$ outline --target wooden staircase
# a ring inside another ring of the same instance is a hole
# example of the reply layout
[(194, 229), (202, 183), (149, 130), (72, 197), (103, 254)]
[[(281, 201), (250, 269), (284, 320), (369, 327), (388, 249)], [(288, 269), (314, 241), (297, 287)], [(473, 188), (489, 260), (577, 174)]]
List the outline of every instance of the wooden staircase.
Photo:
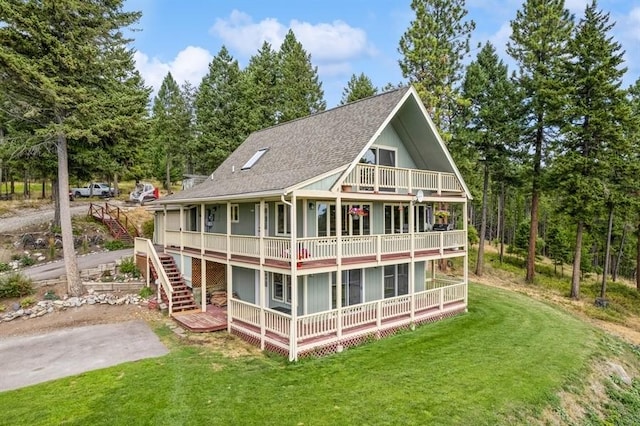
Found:
[(90, 203), (89, 210), (89, 216), (103, 223), (108, 229), (112, 236), (126, 244), (132, 244), (135, 237), (139, 236), (138, 232), (135, 226), (130, 226), (128, 218), (124, 212), (118, 207), (110, 205), (106, 203), (102, 206), (96, 204)]
[[(199, 309), (193, 296), (192, 292), (187, 286), (172, 256), (164, 253), (158, 253), (158, 257), (169, 279), (172, 290), (173, 288), (172, 299), (173, 313), (190, 311)], [(168, 297), (162, 286), (160, 289), (162, 300), (168, 304)], [(153, 278), (158, 279), (158, 273), (150, 262), (150, 271)]]

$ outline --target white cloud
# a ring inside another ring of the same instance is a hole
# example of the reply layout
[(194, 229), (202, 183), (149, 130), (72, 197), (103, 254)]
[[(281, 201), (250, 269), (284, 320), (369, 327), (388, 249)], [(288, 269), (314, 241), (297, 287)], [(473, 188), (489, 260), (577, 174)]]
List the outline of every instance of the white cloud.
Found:
[(259, 22), (254, 22), (251, 16), (235, 9), (227, 19), (217, 19), (210, 32), (221, 38), (224, 44), (231, 50), (247, 57), (256, 53), (264, 41), (270, 42), (275, 51), (279, 48), (287, 32), (291, 27), (297, 39), (312, 57), (312, 61), (320, 66), (331, 66), (364, 56), (373, 56), (377, 54), (376, 49), (368, 42), (366, 32), (359, 28), (355, 28), (340, 20), (329, 23), (321, 23), (313, 24), (308, 22), (293, 20), (287, 26), (272, 18), (266, 18)]
[(203, 48), (192, 46), (188, 46), (177, 54), (175, 58), (169, 62), (163, 62), (159, 59), (155, 57), (151, 59), (145, 54), (139, 51), (134, 54), (137, 69), (139, 70), (147, 85), (152, 86), (155, 94), (159, 88), (165, 76), (170, 72), (179, 85), (187, 81), (197, 86), (202, 78), (208, 71), (208, 66), (213, 58), (210, 52)]

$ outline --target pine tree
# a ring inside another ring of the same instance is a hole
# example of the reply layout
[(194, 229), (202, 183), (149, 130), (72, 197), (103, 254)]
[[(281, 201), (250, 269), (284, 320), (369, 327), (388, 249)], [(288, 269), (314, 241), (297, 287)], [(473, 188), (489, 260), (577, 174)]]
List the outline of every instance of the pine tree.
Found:
[(152, 124), (151, 133), (158, 160), (157, 164), (163, 165), (164, 175), (164, 185), (166, 190), (170, 191), (172, 179), (172, 168), (176, 167), (182, 172), (181, 160), (184, 156), (184, 150), (185, 142), (189, 140), (191, 119), (191, 115), (187, 104), (177, 83), (169, 72), (165, 77), (154, 101), (152, 112)]
[(412, 0), (411, 7), (415, 14), (415, 18), (400, 40), (399, 51), (402, 55), (399, 64), (404, 78), (408, 78), (410, 83), (414, 85), (438, 129), (444, 133), (449, 131), (460, 100), (457, 85), (462, 80), (463, 66), (462, 61), (469, 51), (469, 40), (476, 23), (464, 20), (468, 13), (465, 7), (465, 0)]
[[(594, 0), (585, 10), (585, 15), (578, 25), (575, 35), (568, 44), (573, 58), (566, 66), (567, 85), (570, 89), (564, 109), (565, 125), (563, 129), (564, 136), (554, 167), (556, 188), (562, 195), (559, 199), (561, 209), (572, 219), (576, 229), (576, 235), (571, 292), (571, 297), (577, 300), (580, 296), (580, 271), (583, 234), (586, 226), (593, 225), (593, 219), (599, 209), (605, 206), (609, 217), (609, 233), (613, 219), (613, 208), (625, 195), (616, 174), (622, 177), (625, 173), (625, 163), (629, 161), (630, 152), (623, 133), (624, 123), (630, 115), (624, 92), (620, 87), (625, 70), (621, 68), (623, 57), (620, 44), (614, 41), (607, 35), (614, 27), (609, 22), (609, 16), (597, 10), (597, 5)], [(621, 157), (624, 162), (618, 162)]]
[[(632, 117), (627, 130), (627, 136), (634, 149), (636, 155), (632, 162), (636, 165), (640, 164), (640, 78), (627, 90), (627, 98), (630, 104)], [(636, 227), (636, 270), (635, 274), (636, 288), (640, 292), (640, 204), (640, 191), (635, 194), (634, 200)], [(640, 175), (640, 170), (636, 175)]]
[(242, 101), (241, 73), (237, 60), (233, 59), (224, 45), (209, 65), (209, 72), (203, 79), (199, 86), (195, 102), (196, 125), (199, 134), (197, 142), (201, 156), (197, 169), (200, 173), (209, 174), (219, 166), (227, 157), (248, 136), (246, 116), (243, 116)]
[(278, 114), (278, 122), (284, 122), (309, 115), (326, 109), (326, 103), (323, 98), (324, 94), (321, 83), (318, 76), (317, 67), (313, 67), (310, 55), (306, 53), (301, 43), (297, 41), (293, 31), (289, 30), (285, 37), (278, 54), (278, 68), (279, 72), (277, 84), (277, 90), (280, 95), (278, 102), (279, 109)]
[(277, 72), (278, 62), (277, 53), (274, 51), (269, 43), (265, 41), (257, 54), (251, 57), (247, 66), (243, 71), (242, 86), (244, 115), (246, 115), (248, 125), (247, 134), (276, 124), (276, 120), (278, 108), (278, 99), (277, 86), (278, 70)]
[(377, 88), (374, 86), (370, 78), (363, 73), (358, 76), (353, 74), (343, 91), (340, 105), (342, 105), (372, 96), (378, 92)]
[(483, 164), (481, 223), (479, 235), (480, 239), (476, 269), (476, 275), (483, 275), (484, 247), (487, 231), (487, 214), (490, 179), (493, 172), (498, 173), (500, 169), (504, 168), (509, 154), (508, 146), (513, 142), (515, 131), (513, 125), (514, 121), (511, 112), (515, 97), (515, 90), (509, 80), (507, 67), (498, 57), (493, 45), (486, 43), (479, 53), (477, 59), (469, 65), (463, 85), (463, 96), (470, 103), (467, 109), (466, 132), (466, 137), (470, 144), (471, 151), (475, 152), (479, 157), (479, 161)]
[(526, 282), (533, 282), (535, 273), (535, 260), (538, 225), (539, 204), (541, 189), (543, 159), (546, 155), (545, 148), (550, 144), (549, 135), (554, 129), (562, 99), (567, 87), (566, 81), (561, 78), (562, 69), (568, 59), (567, 44), (573, 28), (573, 18), (564, 7), (564, 0), (526, 0), (522, 9), (518, 11), (515, 19), (511, 22), (512, 34), (506, 50), (519, 66), (517, 83), (527, 95), (523, 104), (530, 124), (522, 149), (526, 152), (533, 151), (532, 166), (531, 219), (529, 245), (527, 259)]
[[(123, 12), (123, 0), (112, 0), (108, 2), (92, 0), (59, 0), (43, 2), (0, 2), (0, 67), (2, 71), (1, 88), (12, 103), (22, 105), (24, 118), (41, 125), (36, 134), (42, 142), (54, 142), (57, 154), (59, 194), (66, 194), (68, 190), (68, 145), (77, 141), (87, 144), (97, 143), (99, 139), (93, 132), (107, 87), (120, 64), (109, 60), (112, 52), (127, 45), (122, 29), (134, 24), (140, 17), (139, 12)], [(77, 296), (82, 290), (74, 247), (68, 197), (60, 197), (60, 211), (64, 256), (69, 293)]]

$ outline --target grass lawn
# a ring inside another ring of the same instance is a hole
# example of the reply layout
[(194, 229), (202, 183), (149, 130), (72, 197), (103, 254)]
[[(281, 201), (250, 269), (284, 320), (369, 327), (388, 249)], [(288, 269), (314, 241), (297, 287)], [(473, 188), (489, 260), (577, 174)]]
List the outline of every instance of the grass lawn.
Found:
[(172, 351), (165, 357), (135, 362), (0, 394), (0, 423), (4, 424), (157, 425), (177, 424), (270, 425), (418, 425), (433, 424), (488, 425), (521, 422), (557, 404), (556, 392), (569, 387), (579, 387), (590, 362), (604, 350), (600, 333), (571, 316), (549, 306), (515, 293), (471, 284), (469, 313), (324, 358), (304, 360), (293, 365), (278, 357), (259, 357), (227, 358), (206, 347), (181, 343), (165, 328), (157, 330)]

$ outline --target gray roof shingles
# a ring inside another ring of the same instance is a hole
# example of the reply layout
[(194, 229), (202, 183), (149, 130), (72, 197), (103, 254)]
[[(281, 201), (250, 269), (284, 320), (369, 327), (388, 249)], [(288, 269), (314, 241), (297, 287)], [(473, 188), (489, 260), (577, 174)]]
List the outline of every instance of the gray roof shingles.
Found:
[[(409, 89), (405, 87), (306, 117), (287, 122), (252, 133), (215, 171), (210, 179), (185, 191), (178, 192), (159, 201), (163, 202), (197, 200), (249, 193), (271, 192), (285, 189), (351, 163), (371, 139)], [(241, 170), (242, 166), (261, 148), (269, 149), (250, 170)]]

